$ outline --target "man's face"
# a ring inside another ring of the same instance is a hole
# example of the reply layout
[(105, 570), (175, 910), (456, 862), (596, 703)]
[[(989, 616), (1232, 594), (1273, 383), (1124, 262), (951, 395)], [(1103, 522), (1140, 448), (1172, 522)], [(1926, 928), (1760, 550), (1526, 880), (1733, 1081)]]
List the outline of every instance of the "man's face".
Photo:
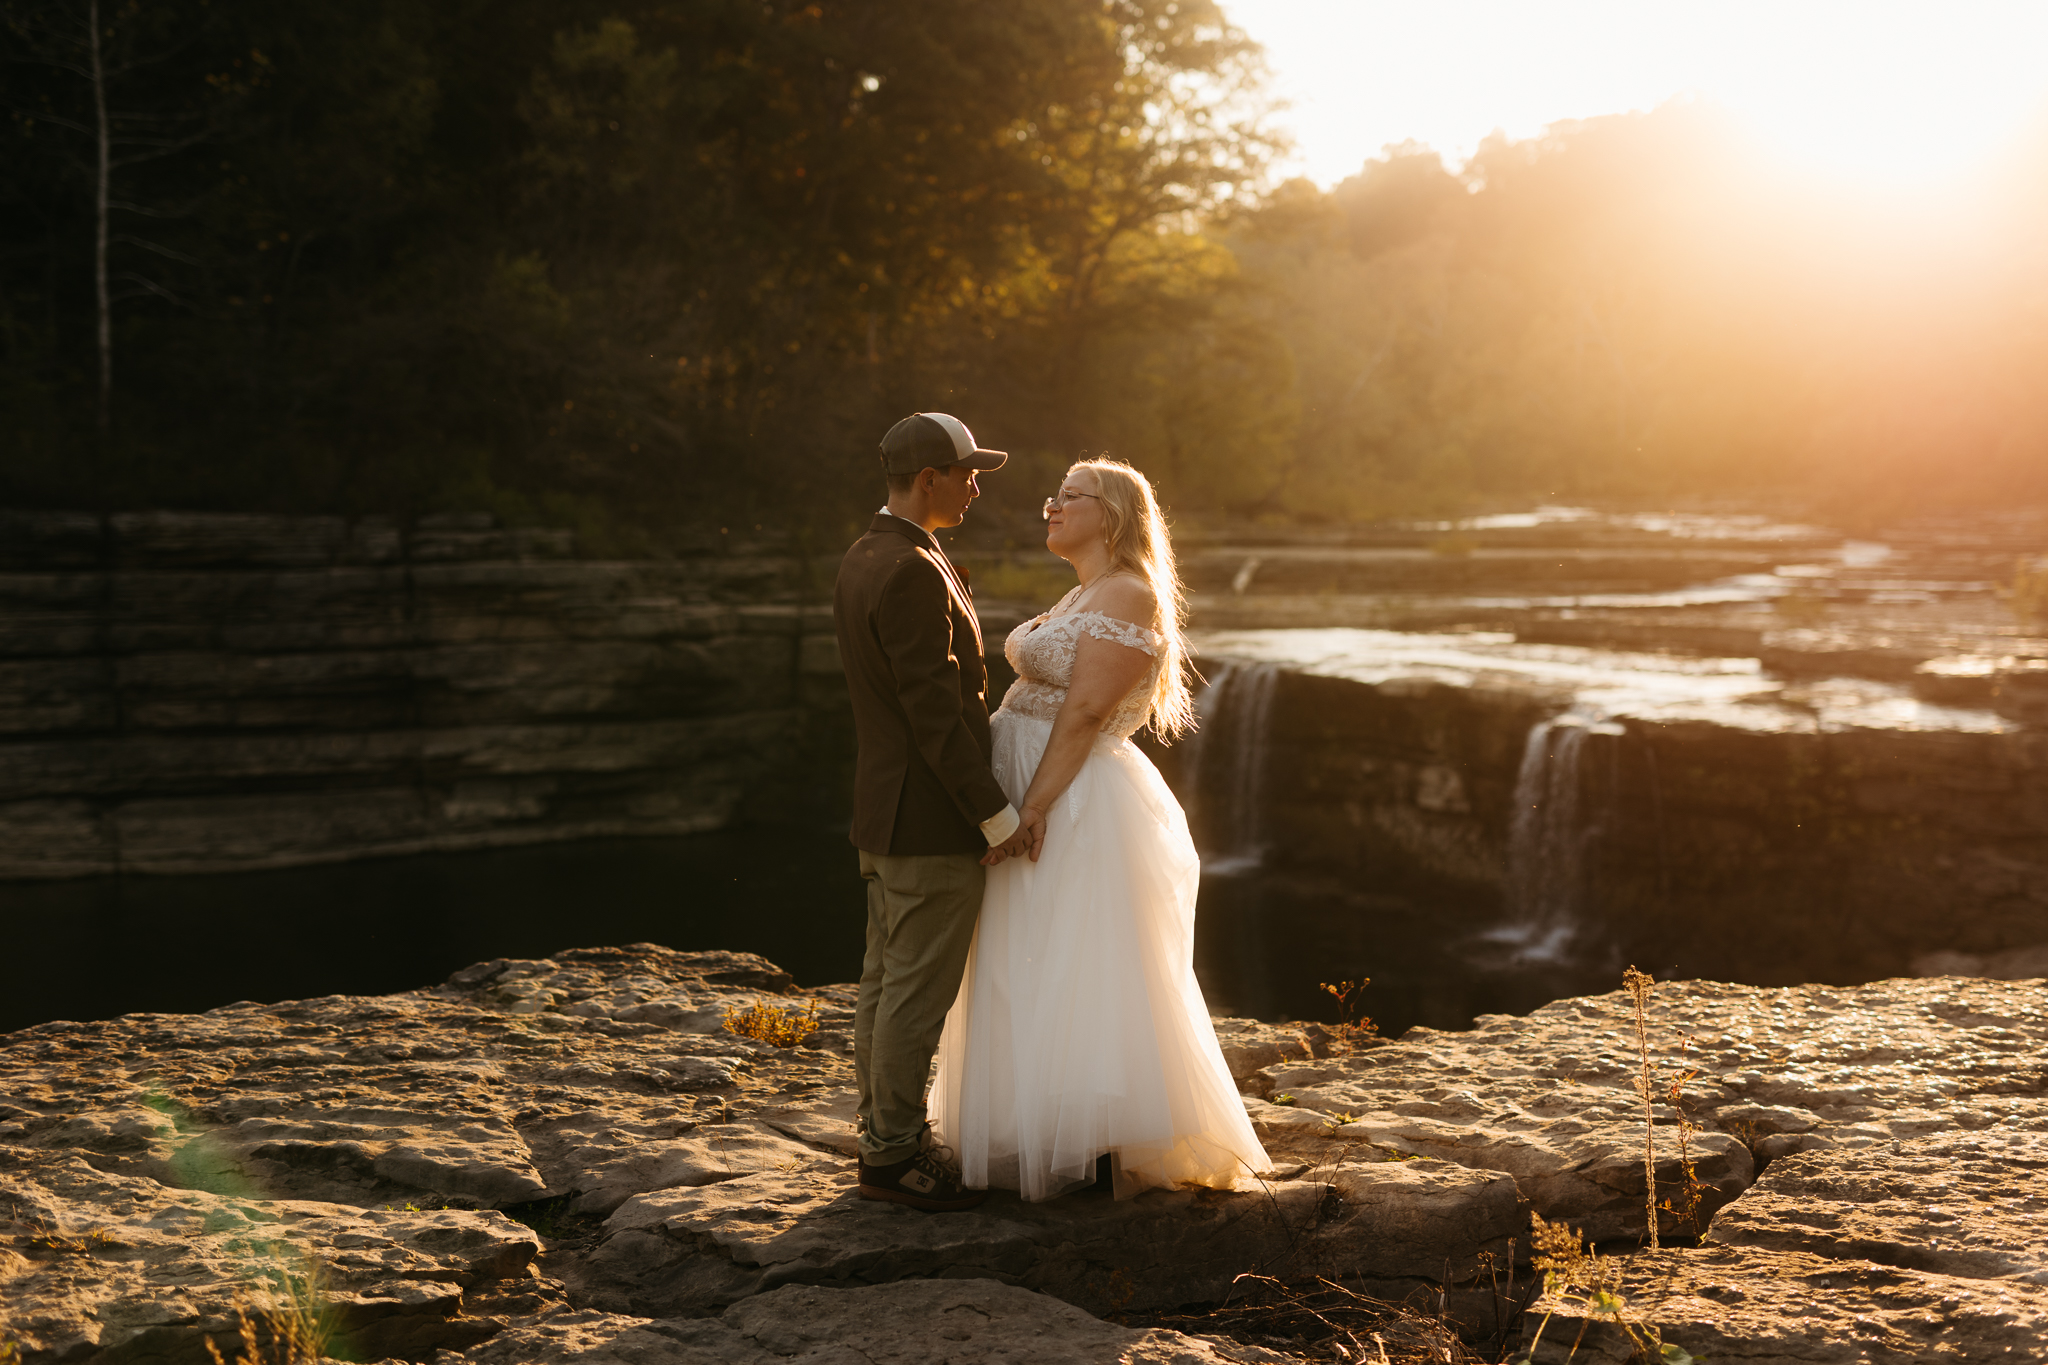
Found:
[(957, 526), (961, 524), (973, 499), (980, 495), (975, 470), (963, 465), (954, 465), (933, 472), (929, 496), (930, 515), (942, 526)]

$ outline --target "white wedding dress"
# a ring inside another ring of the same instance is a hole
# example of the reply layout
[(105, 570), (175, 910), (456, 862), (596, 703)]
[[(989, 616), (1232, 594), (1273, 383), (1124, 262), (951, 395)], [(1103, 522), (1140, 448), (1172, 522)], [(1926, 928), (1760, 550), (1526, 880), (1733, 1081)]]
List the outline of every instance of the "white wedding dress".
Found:
[(1018, 1189), (1027, 1200), (1044, 1200), (1093, 1180), (1098, 1156), (1110, 1154), (1117, 1198), (1176, 1183), (1231, 1188), (1270, 1167), (1221, 1054), (1192, 966), (1194, 914), (1200, 867), (1182, 810), (1150, 761), (1128, 741), (1147, 719), (1161, 641), (1151, 630), (1092, 611), (1040, 615), (1011, 632), (1004, 652), (1019, 676), (992, 719), (994, 773), (1013, 803), (1020, 802), (1040, 761), (1072, 675), (1082, 633), (1153, 654), (1153, 669), (1108, 719), (1076, 778), (1050, 808), (1041, 860), (1011, 859), (991, 869), (967, 972), (945, 1024), (927, 1108), (937, 1136), (958, 1154), (966, 1186)]

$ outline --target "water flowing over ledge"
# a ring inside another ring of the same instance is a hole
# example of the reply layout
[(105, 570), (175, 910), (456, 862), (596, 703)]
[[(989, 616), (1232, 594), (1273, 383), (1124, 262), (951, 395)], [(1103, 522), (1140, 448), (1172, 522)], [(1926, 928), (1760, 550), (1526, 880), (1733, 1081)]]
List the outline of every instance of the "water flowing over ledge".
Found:
[(1428, 633), (1339, 628), (1195, 632), (1193, 639), (1201, 657), (1258, 663), (1370, 685), (1432, 685), (1515, 692), (1543, 697), (1605, 717), (1661, 722), (1696, 721), (1762, 733), (1789, 733), (1854, 728), (2005, 733), (2013, 723), (1990, 710), (1940, 705), (1921, 699), (1909, 686), (1856, 677), (1801, 679), (1770, 676), (1757, 658), (1702, 657), (1523, 642), (1507, 631)]
[[(1867, 980), (1910, 972), (1934, 954), (2021, 952), (2043, 940), (2039, 907), (2048, 904), (2048, 783), (2041, 732), (2001, 711), (1930, 701), (1909, 684), (1869, 678), (1776, 676), (1753, 658), (1679, 655), (1524, 642), (1503, 631), (1407, 632), (1332, 628), (1197, 632), (1195, 640), (1211, 684), (1200, 700), (1214, 735), (1162, 760), (1190, 806), (1205, 858), (1206, 980), (1226, 999), (1254, 1012), (1312, 1012), (1315, 980), (1375, 976), (1379, 1002), (1398, 1019), (1459, 1024), (1458, 1011), (1522, 1009), (1601, 980), (1631, 961), (1674, 975), (1763, 982)], [(1277, 945), (1314, 945), (1308, 960)]]

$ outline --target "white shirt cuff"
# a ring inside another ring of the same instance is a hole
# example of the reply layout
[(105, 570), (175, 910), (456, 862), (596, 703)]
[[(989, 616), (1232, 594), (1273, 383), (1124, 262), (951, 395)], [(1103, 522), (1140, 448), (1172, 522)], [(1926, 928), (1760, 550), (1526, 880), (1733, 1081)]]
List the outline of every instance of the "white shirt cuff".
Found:
[(993, 847), (1004, 843), (1014, 834), (1020, 823), (1020, 817), (1014, 805), (1008, 804), (1002, 810), (979, 825), (989, 846)]

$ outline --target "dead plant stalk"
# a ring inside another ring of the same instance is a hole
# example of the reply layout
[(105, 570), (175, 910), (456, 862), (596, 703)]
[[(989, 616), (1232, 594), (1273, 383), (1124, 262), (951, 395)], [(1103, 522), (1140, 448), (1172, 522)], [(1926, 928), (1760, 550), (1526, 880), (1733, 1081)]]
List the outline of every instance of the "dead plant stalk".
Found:
[(1649, 1051), (1646, 1008), (1654, 978), (1632, 966), (1624, 974), (1624, 985), (1632, 998), (1639, 1067), (1635, 1088), (1642, 1101), (1645, 1132), (1644, 1158), (1646, 1213), (1649, 1247), (1653, 1250), (1659, 1249), (1659, 1228), (1655, 1171), (1654, 1110), (1655, 1090)]

